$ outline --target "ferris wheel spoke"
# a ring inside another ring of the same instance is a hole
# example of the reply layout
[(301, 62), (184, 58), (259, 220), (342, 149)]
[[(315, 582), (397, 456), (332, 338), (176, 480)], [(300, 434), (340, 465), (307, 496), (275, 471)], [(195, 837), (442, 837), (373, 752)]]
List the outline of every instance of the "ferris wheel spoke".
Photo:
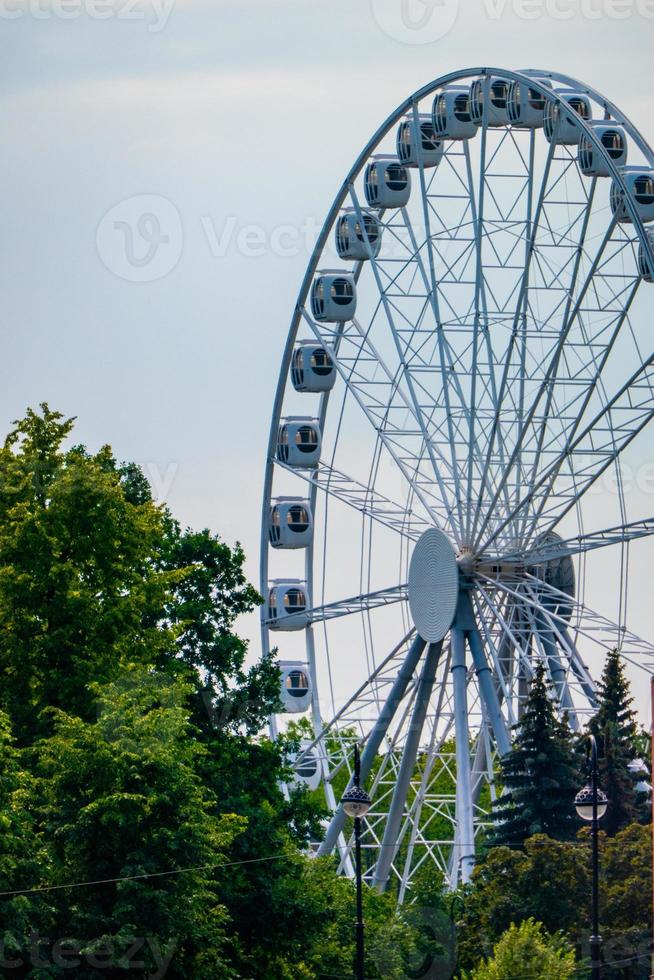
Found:
[(380, 891), (384, 891), (387, 885), (390, 871), (399, 842), (399, 833), (410, 784), (413, 776), (419, 746), (443, 644), (442, 639), (440, 643), (430, 643), (419, 681), (410, 722), (403, 750), (398, 774), (389, 809), (374, 876), (373, 885)]
[[(486, 187), (488, 112), (490, 76), (484, 80), (483, 110), (479, 174), (479, 195), (477, 200), (468, 143), (464, 143), (464, 151), (475, 241), (475, 262), (474, 319), (473, 323), (470, 402), (467, 413), (469, 430), (467, 458), (466, 531), (466, 542), (470, 541), (473, 518), (473, 498), (477, 496), (475, 492), (474, 467), (476, 439), (476, 427), (478, 423), (477, 396), (477, 384), (482, 381), (479, 352), (480, 340), (486, 348), (488, 376), (484, 394), (490, 394), (491, 409), (495, 412), (499, 409), (495, 381), (495, 361), (488, 329), (489, 321), (483, 254), (483, 247), (485, 239), (484, 210)], [(501, 433), (498, 442), (500, 465), (504, 465), (504, 441)], [(508, 492), (504, 498), (508, 506)]]
[[(440, 500), (436, 500), (431, 489), (434, 480), (421, 478), (419, 470), (419, 456), (411, 446), (416, 436), (424, 437), (409, 397), (404, 395), (397, 378), (393, 376), (357, 321), (353, 320), (353, 326), (361, 340), (356, 346), (356, 351), (347, 371), (347, 354), (338, 356), (325, 336), (304, 310), (304, 317), (331, 357), (348, 390), (376, 433), (406, 481), (413, 487), (418, 498), (437, 525), (448, 520), (450, 512), (449, 495), (439, 470), (437, 484), (441, 492)], [(380, 380), (365, 375), (364, 368), (368, 363), (381, 368), (386, 377), (385, 387), (389, 396), (385, 402), (379, 392)], [(399, 411), (409, 413), (418, 429), (414, 430), (403, 423), (393, 421)], [(341, 351), (344, 345), (351, 343), (351, 335), (341, 333), (340, 337)], [(400, 396), (401, 404), (392, 406), (396, 393)], [(365, 346), (366, 357), (360, 356)], [(439, 459), (443, 458), (438, 450)]]
[[(500, 490), (508, 480), (518, 459), (523, 460), (528, 450), (535, 456), (531, 467), (532, 473), (537, 471), (540, 460), (540, 449), (533, 450), (528, 441), (528, 435), (533, 432), (532, 425), (536, 422), (536, 432), (541, 431), (543, 422), (551, 419), (552, 399), (560, 361), (571, 330), (582, 308), (584, 300), (617, 224), (615, 217), (610, 223), (591, 265), (590, 270), (580, 290), (578, 298), (567, 314), (553, 349), (546, 352), (547, 365), (530, 407), (517, 435), (516, 444), (500, 483)], [(497, 489), (487, 508), (485, 517), (481, 524), (475, 543), (475, 547), (480, 547), (486, 529), (492, 522), (499, 494)], [(523, 509), (523, 501), (519, 501), (518, 505), (502, 526), (502, 530), (514, 519), (519, 511)], [(543, 398), (546, 405), (541, 416), (536, 415)], [(574, 378), (574, 391), (579, 391), (579, 378)], [(530, 486), (529, 500), (534, 488)], [(584, 223), (584, 236), (588, 226)]]
[[(546, 605), (537, 611), (531, 606), (527, 604), (524, 609), (542, 661), (546, 666), (560, 706), (568, 715), (572, 727), (576, 732), (579, 728), (579, 723), (568, 684), (568, 671), (561, 661), (554, 637), (560, 638), (560, 634), (555, 624), (547, 615)], [(537, 597), (532, 594), (532, 598), (537, 605)]]
[[(632, 286), (623, 309), (619, 315), (611, 336), (602, 355), (596, 365), (595, 373), (590, 382), (583, 397), (581, 406), (575, 406), (575, 411), (578, 413), (567, 436), (568, 440), (574, 438), (585, 415), (592, 399), (598, 387), (604, 389), (602, 382), (603, 373), (636, 295), (640, 281), (636, 281)], [(558, 459), (553, 463), (551, 476), (540, 494), (540, 501), (534, 509), (534, 513), (524, 534), (526, 540), (530, 540), (541, 517), (549, 495), (553, 492), (556, 479), (564, 464), (570, 466), (575, 459), (567, 453), (562, 452)], [(570, 407), (566, 406), (565, 411), (570, 411)], [(562, 409), (559, 415), (563, 415)]]
[[(484, 525), (477, 537), (477, 529), (482, 513), (489, 486), (488, 476), (493, 468), (492, 462), (497, 440), (501, 438), (502, 410), (512, 383), (511, 371), (515, 347), (519, 344), (519, 364), (523, 366), (526, 349), (526, 311), (528, 307), (531, 269), (538, 234), (540, 229), (555, 148), (554, 142), (550, 143), (544, 168), (532, 221), (534, 167), (533, 136), (529, 164), (528, 229), (526, 233), (526, 251), (524, 269), (522, 273), (507, 351), (504, 357), (504, 364), (497, 401), (489, 437), (483, 476), (480, 487), (471, 534), (476, 542), (483, 532)], [(516, 447), (504, 469), (506, 476), (516, 460), (521, 461), (520, 438)], [(518, 419), (520, 424), (519, 431), (523, 431), (524, 423), (523, 417), (525, 392), (522, 384), (519, 393), (521, 407)], [(493, 487), (492, 504), (486, 509), (489, 514), (495, 505), (504, 487)], [(522, 337), (519, 330), (521, 319), (523, 323)], [(520, 371), (520, 377), (524, 378), (524, 371)]]
[[(391, 587), (362, 595), (351, 597), (314, 607), (297, 614), (297, 618), (307, 618), (312, 623), (316, 623), (361, 613), (390, 605), (394, 603), (406, 600), (408, 588), (404, 585)], [(270, 620), (269, 624), (274, 624), (276, 620)], [(292, 620), (292, 616), (288, 616), (288, 621)]]
[[(377, 259), (371, 254), (370, 262), (378, 291), (381, 298), (387, 321), (395, 346), (398, 358), (413, 409), (414, 416), (419, 427), (425, 447), (431, 463), (432, 475), (440, 486), (444, 503), (447, 509), (452, 528), (456, 528), (456, 520), (453, 512), (452, 497), (446, 490), (436, 458), (436, 452), (426, 427), (424, 416), (416, 391), (413, 378), (406, 359), (406, 353), (396, 324), (391, 305), (382, 282)], [(355, 189), (351, 184), (350, 195), (360, 221), (362, 221), (361, 209)]]
[[(542, 603), (542, 613), (534, 614), (533, 610), (526, 610), (531, 617), (537, 616), (536, 633), (542, 643), (547, 661), (550, 666), (550, 675), (557, 691), (561, 705), (573, 719), (575, 728), (580, 727), (570, 692), (568, 679), (571, 671), (580, 683), (583, 692), (590, 705), (594, 705), (596, 701), (596, 690), (571, 638), (565, 616), (553, 616), (552, 599)], [(557, 651), (557, 645), (566, 659), (569, 666), (563, 666)], [(540, 596), (532, 589), (528, 589), (532, 599), (538, 602)]]
[[(619, 456), (654, 416), (654, 353), (637, 370), (585, 428), (566, 448), (566, 456), (587, 460), (580, 463), (570, 484), (559, 488), (554, 503), (542, 510), (541, 518), (552, 518), (548, 529), (554, 528), (583, 495)], [(511, 515), (500, 523), (482, 545), (484, 551), (495, 541), (514, 516), (524, 510), (533, 499), (536, 491), (545, 487), (550, 479), (559, 475), (560, 465), (558, 461), (545, 471)]]
[(654, 534), (654, 517), (616, 525), (609, 528), (597, 530), (565, 539), (553, 540), (540, 544), (526, 552), (522, 551), (502, 556), (502, 562), (535, 565), (581, 554), (594, 550), (618, 544), (623, 544)]
[[(366, 739), (361, 758), (361, 781), (366, 782), (383, 741), (410, 684), (425, 646), (425, 642), (417, 633), (399, 670), (377, 719)], [(331, 853), (345, 825), (346, 815), (340, 803), (331, 819), (323, 841), (318, 849), (319, 856)]]
[(412, 540), (417, 540), (422, 532), (434, 524), (432, 515), (432, 521), (406, 509), (406, 505), (394, 501), (369, 486), (322, 462), (316, 469), (300, 470), (280, 461), (276, 460), (274, 465), (302, 480), (312, 487), (341, 502), (365, 516), (383, 525)]
[[(551, 622), (555, 624), (558, 630), (570, 630), (573, 623), (575, 634), (594, 644), (606, 653), (617, 647), (626, 661), (650, 673), (654, 673), (654, 646), (608, 618), (592, 610), (588, 606), (535, 576), (527, 574), (526, 579), (533, 587), (538, 596), (550, 596), (553, 606), (566, 605), (572, 609), (570, 619), (551, 609), (547, 613)], [(500, 590), (515, 597), (519, 601), (538, 610), (542, 609), (542, 599), (536, 598), (503, 582), (498, 582), (483, 575), (479, 577), (493, 584)]]
[[(419, 261), (426, 289), (430, 297), (437, 338), (440, 373), (443, 396), (443, 407), (445, 412), (452, 470), (455, 481), (454, 489), (458, 515), (459, 528), (463, 528), (463, 519), (460, 482), (454, 430), (454, 419), (450, 397), (450, 374), (447, 367), (438, 289), (435, 268), (434, 252), (432, 242), (430, 217), (424, 168), (423, 162), (421, 157), (418, 170), (421, 189), (422, 205), (429, 266), (429, 279), (426, 275), (415, 233), (407, 209), (403, 207), (402, 212), (414, 253)], [(414, 103), (413, 110), (414, 126), (418, 126), (417, 108)]]

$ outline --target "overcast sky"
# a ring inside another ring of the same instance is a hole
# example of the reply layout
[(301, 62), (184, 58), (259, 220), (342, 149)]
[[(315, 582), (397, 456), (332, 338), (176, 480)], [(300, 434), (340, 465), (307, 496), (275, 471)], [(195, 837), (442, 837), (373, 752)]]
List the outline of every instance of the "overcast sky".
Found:
[[(2, 48), (0, 195), (3, 342), (0, 423), (3, 430), (29, 406), (42, 401), (78, 418), (77, 438), (93, 448), (110, 441), (119, 459), (137, 459), (183, 524), (209, 526), (246, 547), (249, 573), (256, 582), (261, 485), (270, 412), (281, 351), (312, 239), (346, 171), (375, 128), (407, 94), (446, 71), (473, 65), (545, 68), (569, 73), (604, 91), (654, 141), (653, 67), (654, 3), (649, 0), (464, 0), (429, 0), (247, 0), (160, 0), (136, 5), (130, 0), (0, 0)], [(641, 544), (633, 550), (633, 627), (653, 638), (648, 609), (652, 548)], [(133, 223), (147, 209), (158, 213), (159, 225)], [(650, 516), (652, 500), (642, 499), (631, 516)], [(165, 245), (149, 264), (148, 248)], [(121, 221), (122, 238), (108, 234)], [(256, 637), (253, 621), (242, 628)]]

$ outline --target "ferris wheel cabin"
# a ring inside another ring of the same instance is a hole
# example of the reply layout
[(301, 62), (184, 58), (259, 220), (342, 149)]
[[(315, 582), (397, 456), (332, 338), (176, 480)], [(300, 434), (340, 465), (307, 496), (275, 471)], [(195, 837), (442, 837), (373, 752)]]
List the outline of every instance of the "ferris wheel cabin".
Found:
[(402, 121), (398, 128), (396, 141), (398, 160), (407, 167), (416, 168), (421, 165), (425, 168), (433, 168), (439, 166), (444, 153), (443, 143), (438, 137), (434, 128), (432, 116), (425, 114), (420, 114), (416, 125), (416, 119), (411, 117)]
[[(626, 135), (624, 129), (618, 125), (601, 121), (591, 121), (591, 125), (595, 134), (600, 141), (605, 152), (616, 167), (622, 167), (626, 165), (628, 152)], [(579, 165), (582, 172), (585, 176), (598, 177), (610, 177), (611, 173), (606, 159), (602, 153), (595, 147), (587, 136), (582, 136), (579, 145)]]
[(293, 354), (291, 365), (291, 380), (296, 391), (303, 392), (317, 393), (331, 390), (335, 382), (336, 374), (335, 366), (332, 358), (326, 349), (312, 340), (300, 341)]
[(277, 446), (277, 457), (279, 461), (300, 469), (316, 467), (319, 461), (321, 446), (321, 435), (318, 421), (309, 417), (288, 417), (279, 427)]
[(396, 157), (379, 156), (366, 166), (364, 181), (365, 194), (369, 206), (381, 209), (392, 209), (404, 207), (408, 203), (411, 192), (411, 181), (408, 169)]
[(558, 91), (557, 93), (569, 107), (569, 111), (558, 102), (548, 100), (545, 108), (544, 123), (544, 132), (548, 142), (560, 145), (578, 145), (583, 134), (581, 128), (578, 124), (578, 118), (588, 123), (592, 118), (592, 112), (590, 100), (586, 94), (571, 91)]
[(304, 784), (309, 790), (314, 791), (319, 788), (321, 777), (319, 762), (318, 757), (314, 750), (309, 749), (310, 742), (303, 740), (300, 744), (300, 752), (294, 758), (298, 760), (293, 766), (294, 775), (296, 784)]
[(308, 664), (301, 661), (279, 661), (279, 666), (281, 673), (281, 682), (280, 699), (283, 705), (284, 712), (290, 714), (305, 713), (310, 706), (312, 689)]
[(268, 595), (268, 623), (269, 629), (279, 631), (296, 631), (304, 629), (309, 623), (308, 609), (309, 603), (306, 584), (298, 579), (289, 579), (285, 580), (274, 580), (271, 584)]
[(376, 214), (369, 212), (362, 212), (360, 217), (354, 209), (348, 209), (341, 214), (337, 222), (335, 235), (337, 251), (340, 258), (346, 260), (362, 261), (377, 257), (381, 246), (382, 226)]
[(310, 544), (313, 530), (313, 519), (309, 501), (299, 497), (279, 497), (271, 507), (269, 522), (269, 541), (273, 548), (293, 550), (305, 548)]
[(323, 322), (344, 322), (352, 319), (356, 310), (356, 288), (354, 278), (350, 272), (337, 270), (333, 271), (328, 270), (318, 273), (312, 285), (311, 302), (313, 315), (316, 321)]
[[(537, 89), (521, 82), (515, 81), (510, 83), (507, 102), (507, 118), (511, 125), (517, 128), (528, 129), (538, 129), (544, 127), (544, 119), (547, 97)], [(553, 85), (549, 79), (537, 79), (541, 84), (551, 89)]]
[(486, 90), (488, 90), (488, 105), (486, 113), (487, 126), (494, 127), (506, 126), (509, 121), (508, 112), (509, 80), (498, 78), (493, 79), (479, 78), (471, 83), (469, 99), (471, 120), (478, 126), (482, 125), (484, 118), (484, 101)]
[(477, 126), (471, 118), (469, 88), (461, 86), (450, 86), (436, 96), (433, 103), (432, 116), (435, 131), (440, 139), (457, 140), (466, 140), (474, 137), (477, 132)]
[[(631, 198), (636, 211), (641, 221), (647, 223), (654, 220), (654, 171), (636, 167), (623, 167), (621, 172), (626, 188), (627, 195)], [(610, 199), (611, 209), (617, 221), (628, 224), (632, 219), (625, 201), (625, 192), (615, 180), (611, 187)]]

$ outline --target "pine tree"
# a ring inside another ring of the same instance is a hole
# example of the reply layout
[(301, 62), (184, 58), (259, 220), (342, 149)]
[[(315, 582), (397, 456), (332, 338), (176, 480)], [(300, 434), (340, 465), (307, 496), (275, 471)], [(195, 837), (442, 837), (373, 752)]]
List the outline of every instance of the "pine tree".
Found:
[(638, 756), (638, 743), (639, 735), (629, 683), (619, 651), (615, 649), (608, 654), (599, 686), (598, 711), (590, 723), (589, 731), (596, 736), (598, 747), (600, 781), (603, 789), (609, 797), (610, 805), (601, 827), (610, 836), (632, 823), (647, 820), (646, 795), (637, 791), (637, 783), (643, 775), (630, 771), (629, 766)]
[(566, 721), (558, 719), (556, 713), (550, 684), (546, 678), (544, 665), (540, 662), (536, 668), (522, 719), (515, 728), (516, 736), (513, 749), (502, 758), (500, 780), (503, 791), (493, 810), (492, 818), (494, 825), (492, 843), (520, 847), (525, 840), (535, 834), (545, 834), (557, 840), (573, 840), (579, 827), (574, 808), (574, 799), (580, 784), (579, 749)]

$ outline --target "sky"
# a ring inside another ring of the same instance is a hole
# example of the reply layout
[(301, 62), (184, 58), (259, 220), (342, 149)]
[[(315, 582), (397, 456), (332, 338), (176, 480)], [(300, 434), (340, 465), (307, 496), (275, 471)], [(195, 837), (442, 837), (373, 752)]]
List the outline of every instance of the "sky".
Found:
[[(0, 126), (4, 137), (0, 163), (0, 266), (3, 336), (0, 424), (3, 432), (30, 406), (43, 401), (78, 420), (75, 438), (93, 448), (109, 442), (118, 458), (141, 462), (156, 491), (185, 525), (210, 527), (246, 549), (248, 574), (256, 583), (262, 482), (270, 413), (287, 326), (315, 235), (345, 174), (373, 131), (404, 97), (439, 75), (465, 66), (535, 67), (566, 72), (605, 92), (654, 143), (654, 0), (248, 0), (0, 0)], [(653, 639), (648, 612), (651, 545), (643, 542), (632, 549), (632, 628)], [(651, 495), (640, 493), (633, 502), (632, 519), (652, 514)], [(256, 617), (240, 624), (258, 653)], [(607, 564), (595, 572), (600, 603)]]

